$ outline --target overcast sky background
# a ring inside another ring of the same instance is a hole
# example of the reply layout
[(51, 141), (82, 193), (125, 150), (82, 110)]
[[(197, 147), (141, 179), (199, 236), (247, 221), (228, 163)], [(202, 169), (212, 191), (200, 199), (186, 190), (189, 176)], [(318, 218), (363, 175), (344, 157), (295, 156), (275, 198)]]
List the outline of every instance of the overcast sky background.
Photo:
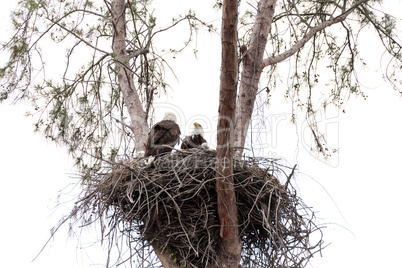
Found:
[[(402, 101), (400, 95), (379, 79), (374, 73), (380, 69), (379, 58), (373, 55), (379, 50), (377, 42), (367, 42), (366, 53), (373, 53), (371, 72), (361, 76), (368, 99), (350, 98), (345, 113), (322, 115), (322, 120), (328, 125), (327, 136), (340, 146), (339, 154), (326, 163), (311, 155), (307, 145), (309, 137), (304, 135), (304, 123), (300, 120), (296, 129), (290, 124), (289, 104), (283, 100), (284, 88), (273, 89), (272, 106), (265, 111), (275, 123), (268, 133), (275, 138), (270, 148), (265, 149), (267, 155), (284, 157), (291, 165), (298, 164), (300, 172), (294, 180), (304, 201), (316, 211), (317, 222), (328, 226), (324, 231), (324, 240), (329, 246), (311, 262), (311, 267), (399, 267), (402, 236), (402, 231), (400, 227), (402, 198), (400, 193), (402, 177), (400, 173), (402, 144)], [(80, 232), (68, 239), (67, 228), (62, 228), (36, 261), (31, 262), (49, 237), (51, 229), (61, 217), (69, 212), (80, 189), (77, 174), (64, 148), (48, 142), (39, 134), (33, 133), (33, 120), (24, 116), (26, 110), (24, 102), (17, 105), (0, 104), (0, 165), (2, 184), (0, 190), (2, 258), (3, 267), (102, 267), (107, 255), (98, 244), (92, 245), (97, 239), (96, 230), (91, 229), (82, 231), (84, 239), (78, 239)], [(200, 34), (197, 39), (198, 59), (185, 55), (177, 57), (172, 66), (179, 79), (179, 83), (172, 81), (173, 92), (157, 104), (156, 120), (162, 119), (162, 107), (181, 107), (175, 109), (182, 121), (181, 128), (186, 132), (193, 119), (204, 120), (208, 133), (213, 135), (216, 122), (218, 99), (220, 56), (219, 49), (211, 49), (211, 45), (219, 48), (219, 40), (206, 34)], [(2, 30), (8, 19), (8, 13), (17, 1), (3, 2), (0, 12)], [(393, 1), (392, 11), (402, 10), (401, 1)], [(198, 1), (188, 1), (195, 10), (202, 8)], [(166, 0), (166, 6), (155, 6), (165, 11), (169, 6)], [(58, 200), (61, 191), (65, 194)]]

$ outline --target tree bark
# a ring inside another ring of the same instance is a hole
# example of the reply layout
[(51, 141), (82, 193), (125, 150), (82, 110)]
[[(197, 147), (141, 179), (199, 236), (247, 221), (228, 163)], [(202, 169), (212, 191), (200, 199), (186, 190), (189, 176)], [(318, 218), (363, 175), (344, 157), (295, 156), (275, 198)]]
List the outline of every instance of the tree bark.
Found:
[(224, 268), (231, 268), (239, 266), (241, 255), (241, 242), (239, 237), (238, 226), (237, 209), (233, 179), (233, 133), (234, 125), (233, 123), (236, 100), (236, 95), (238, 75), (237, 38), (238, 0), (228, 0), (223, 1), (222, 18), (222, 68), (220, 80), (220, 88), (219, 111), (217, 141), (216, 175), (217, 179), (216, 186), (218, 201), (217, 207), (220, 226), (220, 235), (221, 239), (219, 253), (218, 266)]
[(247, 51), (243, 59), (243, 66), (241, 75), (241, 79), (238, 98), (236, 106), (235, 119), (234, 144), (237, 156), (242, 154), (247, 134), (249, 124), (252, 114), (258, 89), (258, 85), (262, 70), (262, 64), (264, 51), (267, 43), (267, 38), (270, 31), (273, 17), (275, 10), (276, 0), (261, 0), (258, 4), (258, 8), (255, 23), (253, 27), (250, 43)]
[(112, 46), (116, 63), (116, 69), (118, 76), (118, 83), (128, 110), (130, 116), (132, 128), (135, 140), (135, 148), (138, 153), (144, 152), (147, 139), (148, 130), (147, 119), (140, 99), (133, 80), (133, 74), (129, 67), (129, 56), (126, 49), (126, 30), (125, 7), (125, 0), (113, 0), (111, 7), (111, 11), (113, 26), (113, 42)]
[(163, 267), (166, 268), (179, 268), (180, 266), (178, 263), (174, 262), (174, 257), (170, 257), (168, 253), (162, 252), (156, 243), (152, 243), (152, 246), (156, 255), (157, 255), (162, 264)]

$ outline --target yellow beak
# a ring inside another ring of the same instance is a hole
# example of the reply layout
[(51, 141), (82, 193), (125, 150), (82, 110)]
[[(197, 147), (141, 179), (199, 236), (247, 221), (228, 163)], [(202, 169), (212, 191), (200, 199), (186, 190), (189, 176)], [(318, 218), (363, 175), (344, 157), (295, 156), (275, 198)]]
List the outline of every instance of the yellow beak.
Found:
[(195, 121), (193, 125), (198, 128), (202, 126), (196, 122)]

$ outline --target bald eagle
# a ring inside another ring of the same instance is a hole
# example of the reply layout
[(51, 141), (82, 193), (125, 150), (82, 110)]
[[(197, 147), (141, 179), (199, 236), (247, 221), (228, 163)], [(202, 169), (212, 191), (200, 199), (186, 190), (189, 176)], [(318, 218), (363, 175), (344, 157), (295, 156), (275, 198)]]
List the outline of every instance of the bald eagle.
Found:
[(153, 126), (150, 131), (148, 135), (148, 139), (145, 152), (145, 157), (151, 156), (155, 156), (160, 154), (167, 153), (171, 152), (174, 146), (179, 143), (180, 139), (180, 129), (176, 121), (176, 117), (173, 113), (167, 112), (164, 116), (163, 120)]
[(182, 149), (201, 148), (209, 149), (206, 141), (203, 136), (204, 136), (204, 131), (201, 125), (195, 122), (194, 125), (194, 129), (191, 135), (192, 136), (186, 136), (182, 143), (181, 148)]

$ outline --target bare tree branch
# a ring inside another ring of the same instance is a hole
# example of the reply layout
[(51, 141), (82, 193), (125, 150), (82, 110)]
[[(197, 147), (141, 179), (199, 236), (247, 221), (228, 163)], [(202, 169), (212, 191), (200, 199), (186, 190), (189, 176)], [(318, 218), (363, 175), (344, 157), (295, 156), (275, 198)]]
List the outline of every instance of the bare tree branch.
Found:
[(114, 31), (113, 38), (113, 50), (115, 54), (116, 64), (116, 68), (118, 75), (118, 82), (126, 103), (129, 114), (133, 125), (135, 125), (134, 131), (135, 143), (137, 152), (144, 151), (147, 138), (148, 127), (147, 124), (147, 119), (144, 111), (137, 91), (134, 85), (132, 72), (127, 66), (129, 59), (126, 49), (126, 35), (125, 4), (125, 0), (113, 0), (111, 10)]
[(263, 60), (261, 68), (262, 69), (270, 65), (272, 65), (282, 61), (292, 56), (298, 51), (318, 32), (334, 24), (344, 21), (349, 14), (351, 13), (362, 4), (367, 2), (370, 0), (361, 0), (355, 4), (338, 16), (325, 21), (318, 25), (310, 28), (310, 29), (305, 35), (305, 36), (289, 49), (282, 53), (278, 55), (272, 56)]

